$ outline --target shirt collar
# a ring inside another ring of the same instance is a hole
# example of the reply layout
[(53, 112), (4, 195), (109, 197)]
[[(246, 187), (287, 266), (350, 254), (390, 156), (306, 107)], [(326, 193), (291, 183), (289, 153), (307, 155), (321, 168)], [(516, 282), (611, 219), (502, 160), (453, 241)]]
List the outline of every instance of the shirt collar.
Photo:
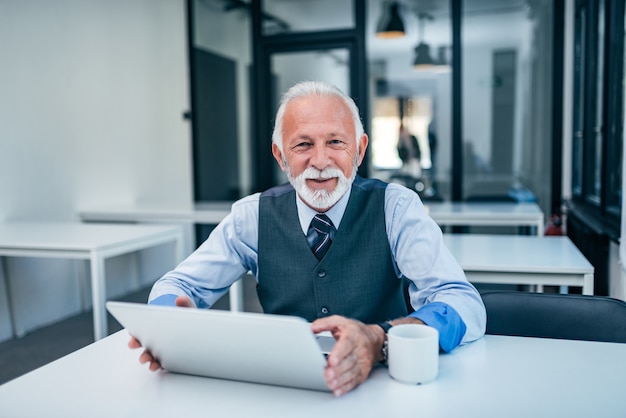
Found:
[[(347, 192), (343, 195), (337, 203), (324, 213), (331, 219), (336, 229), (338, 230), (342, 218), (345, 212), (351, 192), (351, 186)], [(306, 205), (296, 192), (296, 202), (299, 219), (302, 230), (305, 235), (307, 234), (310, 224), (313, 218), (318, 212)]]

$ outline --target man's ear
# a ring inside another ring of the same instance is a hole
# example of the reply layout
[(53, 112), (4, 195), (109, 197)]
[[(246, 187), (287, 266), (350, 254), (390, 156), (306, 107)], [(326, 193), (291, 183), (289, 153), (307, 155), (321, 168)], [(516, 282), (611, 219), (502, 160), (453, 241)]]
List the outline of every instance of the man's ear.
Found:
[(367, 134), (363, 133), (363, 134), (359, 140), (359, 148), (358, 165), (360, 166), (364, 158), (365, 154), (368, 144), (369, 140)]
[(275, 159), (278, 163), (281, 168), (282, 172), (286, 170), (286, 168), (284, 164), (283, 156), (281, 151), (276, 143), (272, 143), (272, 153)]

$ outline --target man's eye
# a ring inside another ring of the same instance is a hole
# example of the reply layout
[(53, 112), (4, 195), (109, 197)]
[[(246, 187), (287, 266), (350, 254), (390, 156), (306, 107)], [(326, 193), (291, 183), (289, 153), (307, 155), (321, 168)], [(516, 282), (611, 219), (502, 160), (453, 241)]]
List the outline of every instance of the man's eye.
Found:
[(311, 145), (310, 143), (306, 142), (302, 142), (297, 144), (292, 148), (297, 149), (306, 149), (310, 147)]
[(339, 139), (334, 139), (330, 141), (329, 140), (329, 144), (336, 147), (337, 146), (342, 146), (346, 143), (343, 140)]

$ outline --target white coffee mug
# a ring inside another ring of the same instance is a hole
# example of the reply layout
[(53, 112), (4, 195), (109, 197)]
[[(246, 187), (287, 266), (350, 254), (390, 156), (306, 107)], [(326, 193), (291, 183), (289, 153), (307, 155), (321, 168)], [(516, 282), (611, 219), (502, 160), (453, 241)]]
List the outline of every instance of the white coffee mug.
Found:
[(388, 343), (388, 368), (390, 376), (401, 383), (412, 384), (422, 384), (434, 380), (438, 373), (439, 339), (438, 331), (434, 328), (419, 324), (404, 324), (391, 327), (387, 333)]

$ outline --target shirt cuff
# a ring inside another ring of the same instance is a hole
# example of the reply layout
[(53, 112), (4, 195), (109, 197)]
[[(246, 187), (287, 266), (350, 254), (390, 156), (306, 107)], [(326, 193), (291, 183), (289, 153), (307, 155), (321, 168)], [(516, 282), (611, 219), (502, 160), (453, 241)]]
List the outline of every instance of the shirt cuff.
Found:
[(176, 306), (175, 301), (178, 296), (179, 295), (171, 294), (166, 294), (158, 297), (153, 300), (148, 302), (149, 305), (174, 306)]
[(456, 310), (447, 304), (442, 302), (433, 302), (423, 306), (419, 309), (408, 316), (419, 319), (426, 324), (438, 330), (439, 334), (439, 344), (441, 349), (445, 352), (450, 352), (461, 343), (463, 337), (466, 331), (466, 325)]

